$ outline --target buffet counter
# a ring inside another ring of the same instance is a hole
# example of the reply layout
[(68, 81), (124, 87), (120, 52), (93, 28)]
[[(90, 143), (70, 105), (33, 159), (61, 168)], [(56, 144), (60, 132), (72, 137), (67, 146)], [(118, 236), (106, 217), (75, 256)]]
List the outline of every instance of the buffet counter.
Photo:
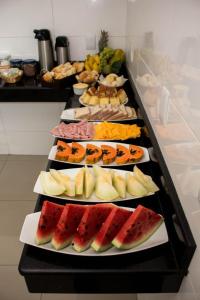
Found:
[[(141, 164), (142, 171), (151, 176), (159, 187), (160, 191), (150, 196), (132, 200), (130, 202), (121, 200), (117, 204), (124, 207), (135, 207), (140, 204), (150, 208), (163, 215), (168, 236), (168, 242), (156, 247), (150, 248), (146, 250), (124, 255), (110, 256), (93, 256), (93, 257), (69, 255), (58, 253), (27, 245), (24, 246), (19, 266), (19, 271), (25, 279), (29, 291), (35, 293), (153, 293), (176, 292), (179, 290), (182, 280), (187, 274), (190, 262), (195, 250), (196, 246), (178, 197), (157, 140), (147, 115), (144, 109), (136, 90), (133, 94), (134, 86), (130, 80), (131, 84), (126, 82), (125, 89), (129, 100), (128, 105), (132, 106), (137, 109), (140, 108), (140, 113), (143, 118), (138, 118), (132, 122), (142, 127), (146, 125), (148, 132), (144, 128), (144, 134), (139, 138), (134, 140), (130, 139), (127, 143), (133, 143), (145, 147), (154, 149), (154, 153), (158, 159)], [(47, 166), (47, 171), (51, 168), (57, 169), (70, 168), (70, 164), (63, 163), (49, 160)], [(80, 106), (77, 96), (73, 96), (67, 99), (66, 108)], [(51, 198), (40, 194), (35, 207), (35, 212), (40, 211), (44, 200), (51, 200)], [(123, 166), (124, 170), (132, 170), (132, 166)], [(56, 199), (56, 203), (63, 204), (63, 199)], [(55, 138), (54, 145), (58, 142)], [(73, 203), (73, 201), (67, 201), (67, 203)]]

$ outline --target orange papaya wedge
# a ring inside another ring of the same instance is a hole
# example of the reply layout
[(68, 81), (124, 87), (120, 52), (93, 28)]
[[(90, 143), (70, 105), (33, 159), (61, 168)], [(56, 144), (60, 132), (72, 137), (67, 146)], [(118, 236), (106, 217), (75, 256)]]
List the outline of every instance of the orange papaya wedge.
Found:
[(129, 149), (122, 145), (117, 144), (117, 156), (115, 162), (118, 164), (126, 164), (129, 160), (129, 158), (130, 154)]
[(96, 146), (92, 144), (87, 144), (86, 149), (86, 163), (89, 164), (93, 164), (100, 160), (102, 155), (102, 151), (101, 148)]
[(134, 162), (139, 160), (143, 157), (144, 153), (143, 149), (141, 147), (134, 145), (130, 145), (129, 148), (130, 153), (129, 158), (129, 162)]
[(86, 151), (84, 147), (80, 144), (76, 142), (72, 142), (72, 149), (71, 153), (68, 158), (68, 162), (78, 163), (82, 161), (84, 159)]
[(117, 152), (116, 149), (111, 146), (105, 145), (101, 145), (102, 152), (102, 156), (103, 164), (109, 164), (111, 163), (115, 160)]
[(66, 161), (68, 160), (69, 155), (70, 155), (72, 150), (68, 143), (66, 143), (62, 141), (58, 140), (57, 145), (57, 151), (55, 157), (57, 160)]

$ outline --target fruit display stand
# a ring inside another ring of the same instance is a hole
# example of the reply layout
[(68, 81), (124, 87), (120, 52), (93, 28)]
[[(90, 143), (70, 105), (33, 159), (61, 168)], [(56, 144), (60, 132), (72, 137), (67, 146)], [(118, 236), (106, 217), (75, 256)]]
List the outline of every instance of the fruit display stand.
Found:
[[(178, 292), (183, 279), (187, 274), (189, 265), (196, 247), (194, 240), (180, 203), (157, 141), (139, 97), (133, 83), (130, 81), (125, 84), (125, 88), (129, 98), (129, 104), (136, 108), (140, 107), (144, 120), (133, 120), (141, 126), (146, 125), (150, 133), (150, 137), (143, 135), (139, 138), (126, 141), (125, 142), (147, 147), (153, 147), (158, 159), (158, 163), (151, 161), (140, 164), (141, 170), (150, 175), (160, 188), (159, 192), (151, 196), (127, 201), (121, 201), (117, 203), (119, 206), (136, 207), (139, 203), (163, 215), (168, 234), (169, 241), (162, 245), (150, 249), (129, 254), (113, 256), (102, 256), (86, 257), (69, 255), (48, 251), (31, 246), (25, 244), (19, 265), (19, 271), (24, 277), (29, 291), (33, 293), (167, 293)], [(54, 199), (50, 197), (39, 195), (35, 208), (35, 212), (40, 211), (44, 200), (49, 200), (60, 204), (71, 203), (60, 199)], [(53, 161), (49, 161), (47, 165), (47, 169), (52, 168), (59, 169), (70, 168), (71, 165)], [(81, 106), (77, 97), (72, 95), (67, 101), (66, 108)], [(118, 168), (132, 171), (133, 166), (129, 166), (117, 167)], [(163, 175), (168, 192), (167, 193), (160, 179)]]

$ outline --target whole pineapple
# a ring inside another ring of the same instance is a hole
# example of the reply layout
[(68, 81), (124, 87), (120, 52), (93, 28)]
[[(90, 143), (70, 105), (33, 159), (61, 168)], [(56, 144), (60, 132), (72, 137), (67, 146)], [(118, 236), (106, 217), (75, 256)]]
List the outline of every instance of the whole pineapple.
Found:
[(103, 30), (101, 30), (101, 33), (100, 38), (98, 44), (99, 49), (99, 53), (102, 52), (105, 47), (107, 47), (109, 38), (108, 33), (107, 31)]

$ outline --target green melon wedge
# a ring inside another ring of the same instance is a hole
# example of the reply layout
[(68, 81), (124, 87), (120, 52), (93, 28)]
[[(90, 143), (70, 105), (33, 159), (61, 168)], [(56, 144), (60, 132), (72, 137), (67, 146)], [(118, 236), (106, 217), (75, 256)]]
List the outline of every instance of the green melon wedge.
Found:
[(116, 172), (114, 172), (113, 177), (113, 184), (118, 193), (121, 198), (125, 198), (126, 196), (126, 182), (124, 176), (120, 175)]
[(49, 172), (41, 171), (39, 178), (42, 188), (45, 194), (53, 196), (59, 195), (63, 194), (65, 190), (65, 186), (61, 183), (56, 181), (55, 179)]
[(139, 182), (135, 176), (129, 173), (128, 172), (127, 179), (127, 192), (133, 196), (138, 197), (142, 197), (148, 195), (148, 191), (143, 185), (141, 182)]
[(52, 176), (56, 181), (66, 187), (65, 188), (64, 194), (70, 197), (74, 197), (75, 195), (75, 183), (68, 175), (64, 174), (59, 171), (52, 169), (50, 169), (50, 172)]
[(158, 191), (159, 189), (158, 187), (154, 182), (151, 177), (151, 176), (146, 175), (136, 166), (134, 166), (134, 174), (136, 178), (149, 192), (154, 193)]
[(85, 169), (83, 168), (81, 168), (78, 172), (75, 177), (75, 191), (76, 195), (83, 195), (84, 189), (84, 179)]
[(92, 195), (95, 185), (95, 180), (94, 176), (91, 171), (86, 165), (85, 168), (85, 174), (84, 187), (85, 197), (88, 198)]
[(103, 174), (97, 177), (95, 191), (96, 197), (104, 201), (111, 201), (119, 197), (119, 194), (113, 186), (109, 183), (108, 182), (105, 178)]

